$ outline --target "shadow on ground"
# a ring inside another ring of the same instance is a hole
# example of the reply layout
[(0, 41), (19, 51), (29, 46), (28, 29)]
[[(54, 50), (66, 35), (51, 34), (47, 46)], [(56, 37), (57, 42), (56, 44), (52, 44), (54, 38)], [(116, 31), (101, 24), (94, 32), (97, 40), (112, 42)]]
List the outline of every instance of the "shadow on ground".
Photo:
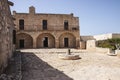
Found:
[(73, 80), (73, 79), (67, 76), (67, 75), (60, 71), (54, 68), (47, 63), (42, 60), (34, 54), (32, 53), (27, 53), (23, 52), (25, 53), (21, 53), (22, 65), (22, 80)]
[(13, 55), (11, 59), (8, 61), (8, 65), (6, 69), (4, 71), (0, 76), (0, 80), (21, 80), (21, 55), (19, 51), (16, 51)]

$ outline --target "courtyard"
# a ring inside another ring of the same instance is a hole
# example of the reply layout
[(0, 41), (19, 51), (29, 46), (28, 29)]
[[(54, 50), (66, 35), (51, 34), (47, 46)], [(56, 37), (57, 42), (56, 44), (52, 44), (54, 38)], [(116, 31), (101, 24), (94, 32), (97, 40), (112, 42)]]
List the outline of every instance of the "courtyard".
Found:
[[(21, 57), (21, 72), (22, 80), (119, 80), (120, 78), (120, 58), (119, 58), (116, 56), (109, 56), (105, 54), (99, 53), (90, 53), (83, 51), (78, 51), (77, 50), (75, 51), (77, 52), (73, 53), (78, 55), (82, 58), (81, 59), (75, 60), (63, 60), (59, 59), (59, 54), (65, 54), (65, 51), (68, 49), (63, 49), (63, 51), (61, 52), (57, 52), (60, 50), (55, 49), (53, 50), (49, 49), (27, 49), (29, 50), (24, 49), (23, 51), (22, 49), (20, 53)], [(16, 69), (15, 67), (14, 69)], [(55, 52), (52, 52), (53, 51)]]

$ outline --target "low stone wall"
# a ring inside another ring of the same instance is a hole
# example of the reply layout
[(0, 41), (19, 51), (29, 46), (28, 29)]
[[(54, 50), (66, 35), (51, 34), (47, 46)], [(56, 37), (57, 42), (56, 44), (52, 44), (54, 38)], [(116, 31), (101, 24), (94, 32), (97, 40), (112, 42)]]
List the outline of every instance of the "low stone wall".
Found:
[(120, 50), (115, 50), (115, 54), (116, 53), (119, 58), (120, 56)]
[(80, 41), (80, 49), (86, 49), (86, 42), (84, 41)]
[(105, 53), (111, 53), (111, 50), (108, 48), (104, 48), (96, 47), (96, 52)]
[(88, 51), (84, 49), (83, 50), (81, 49), (71, 49), (71, 53), (86, 53)]
[(87, 48), (86, 48), (88, 52), (93, 52), (106, 53), (112, 53), (112, 50), (108, 48), (106, 48), (96, 47), (96, 40), (88, 40), (87, 43)]
[[(67, 53), (68, 51), (68, 49), (58, 49), (52, 48), (54, 49), (21, 49), (18, 51), (25, 52), (30, 52), (39, 53), (37, 54), (42, 53), (59, 53), (57, 54), (62, 53)], [(73, 53), (85, 53), (86, 51), (87, 50), (75, 49), (70, 49), (70, 52)]]

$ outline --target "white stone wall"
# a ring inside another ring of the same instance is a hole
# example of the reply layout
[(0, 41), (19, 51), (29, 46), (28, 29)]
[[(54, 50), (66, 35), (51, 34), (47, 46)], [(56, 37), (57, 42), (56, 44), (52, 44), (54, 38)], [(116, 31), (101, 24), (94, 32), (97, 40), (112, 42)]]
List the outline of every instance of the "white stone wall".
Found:
[(88, 40), (86, 44), (86, 49), (89, 51), (95, 51), (96, 50), (96, 46), (95, 42), (97, 41), (93, 40)]
[(112, 37), (112, 33), (110, 34), (104, 34), (92, 36), (97, 40), (102, 40), (111, 39)]
[(93, 40), (95, 40), (93, 36), (80, 36), (81, 40), (82, 41)]

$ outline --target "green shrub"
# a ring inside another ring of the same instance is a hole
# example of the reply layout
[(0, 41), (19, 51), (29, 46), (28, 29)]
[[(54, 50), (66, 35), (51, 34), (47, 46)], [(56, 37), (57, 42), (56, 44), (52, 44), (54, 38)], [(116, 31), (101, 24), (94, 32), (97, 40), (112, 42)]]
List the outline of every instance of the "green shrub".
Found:
[(120, 38), (112, 38), (114, 39), (101, 40), (96, 42), (96, 46), (98, 47), (107, 48), (111, 48), (113, 50), (117, 49), (116, 48), (115, 44), (116, 46), (116, 44), (120, 44)]

